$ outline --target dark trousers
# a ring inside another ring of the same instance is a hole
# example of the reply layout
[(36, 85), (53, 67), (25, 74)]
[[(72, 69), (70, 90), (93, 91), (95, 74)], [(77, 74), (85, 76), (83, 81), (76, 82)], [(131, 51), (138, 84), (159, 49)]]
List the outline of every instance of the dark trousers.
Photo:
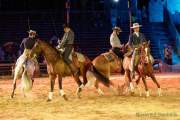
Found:
[(116, 47), (113, 47), (112, 50), (118, 57), (119, 58), (123, 59), (121, 58), (123, 58), (123, 53), (122, 53), (120, 48)]
[(69, 58), (70, 55), (72, 51), (73, 47), (66, 47), (64, 53), (63, 54), (63, 58), (64, 60), (68, 65), (72, 63), (72, 62)]

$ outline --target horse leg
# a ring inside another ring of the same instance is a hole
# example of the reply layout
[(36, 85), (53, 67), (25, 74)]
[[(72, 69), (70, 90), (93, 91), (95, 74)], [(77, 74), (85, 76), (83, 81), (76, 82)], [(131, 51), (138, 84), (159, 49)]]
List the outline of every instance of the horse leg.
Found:
[(162, 96), (161, 91), (160, 85), (157, 81), (153, 73), (150, 77), (152, 78), (153, 82), (157, 85), (158, 89), (158, 93), (157, 91), (158, 95), (158, 96)]
[(13, 90), (11, 94), (11, 98), (15, 97), (14, 96), (15, 91), (16, 87), (16, 80), (18, 79), (14, 78), (13, 83)]
[(16, 87), (16, 80), (17, 80), (19, 75), (22, 71), (22, 66), (17, 66), (19, 67), (16, 66), (14, 74), (13, 85), (13, 90), (11, 94), (11, 98), (15, 97), (14, 96), (15, 91)]
[(130, 88), (131, 94), (135, 93), (134, 92), (134, 87), (132, 82), (131, 75), (129, 74), (131, 74), (130, 70), (126, 70), (126, 74), (125, 72), (126, 75), (125, 75), (128, 80)]
[(88, 81), (87, 80), (86, 74), (88, 70), (89, 66), (84, 66), (83, 68), (82, 66), (82, 71), (83, 83), (84, 87), (86, 85)]
[(62, 79), (61, 75), (58, 75), (58, 79), (59, 89), (59, 95), (61, 96), (66, 100), (68, 100), (65, 93), (62, 88)]
[(49, 75), (50, 81), (50, 90), (49, 94), (48, 99), (47, 101), (51, 101), (53, 97), (53, 94), (55, 81), (56, 76), (54, 75)]
[(80, 97), (80, 93), (82, 90), (82, 89), (84, 86), (80, 80), (79, 77), (79, 75), (75, 75), (74, 78), (76, 82), (78, 85), (78, 87), (76, 91), (76, 95), (77, 95), (79, 99)]
[(136, 85), (137, 89), (138, 87), (139, 95), (142, 96), (141, 87), (139, 84), (141, 76), (140, 75), (139, 73), (138, 75), (138, 79), (137, 77), (136, 83), (137, 87)]
[(150, 95), (149, 91), (148, 90), (147, 84), (145, 78), (146, 77), (142, 77), (142, 80), (144, 84), (146, 93), (146, 97), (149, 97)]
[(104, 94), (104, 93), (99, 87), (99, 82), (96, 78), (95, 83), (94, 85), (99, 95), (103, 96)]

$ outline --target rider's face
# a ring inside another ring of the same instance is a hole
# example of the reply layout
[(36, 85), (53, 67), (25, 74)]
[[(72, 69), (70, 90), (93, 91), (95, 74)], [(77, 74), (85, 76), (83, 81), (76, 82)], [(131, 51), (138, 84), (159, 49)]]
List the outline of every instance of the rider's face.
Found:
[(35, 38), (36, 34), (34, 33), (29, 33), (29, 37), (31, 38)]
[(69, 32), (70, 29), (66, 27), (65, 29), (64, 27), (64, 32)]
[(116, 31), (116, 34), (119, 35), (120, 33), (120, 31)]
[(139, 32), (140, 28), (139, 30), (139, 27), (135, 28), (134, 27), (134, 32)]

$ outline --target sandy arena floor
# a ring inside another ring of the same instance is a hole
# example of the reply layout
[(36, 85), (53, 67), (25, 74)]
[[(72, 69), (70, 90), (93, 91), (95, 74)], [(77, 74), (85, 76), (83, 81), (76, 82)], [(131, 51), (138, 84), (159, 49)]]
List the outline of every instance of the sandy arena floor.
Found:
[[(0, 78), (0, 120), (180, 120), (180, 74), (167, 74), (156, 74), (157, 79), (162, 87), (163, 96), (159, 97), (156, 94), (156, 87), (150, 79), (147, 80), (151, 95), (149, 98), (144, 97), (144, 95), (140, 97), (137, 91), (134, 96), (128, 95), (122, 96), (114, 95), (114, 93), (107, 88), (102, 85), (101, 86), (106, 95), (102, 96), (99, 96), (94, 87), (87, 87), (83, 89), (82, 95), (81, 99), (78, 99), (75, 94), (76, 88), (77, 86), (72, 77), (67, 77), (63, 79), (63, 88), (66, 93), (69, 100), (65, 101), (62, 97), (58, 95), (58, 89), (57, 80), (56, 82), (54, 94), (52, 102), (46, 102), (50, 86), (49, 85), (49, 78), (36, 78), (32, 92), (27, 95), (24, 99), (18, 86), (15, 97), (14, 99), (10, 99), (10, 95), (12, 87), (12, 79), (4, 80)], [(116, 84), (121, 84), (124, 82), (122, 77), (117, 76), (119, 75), (112, 75), (111, 80)]]

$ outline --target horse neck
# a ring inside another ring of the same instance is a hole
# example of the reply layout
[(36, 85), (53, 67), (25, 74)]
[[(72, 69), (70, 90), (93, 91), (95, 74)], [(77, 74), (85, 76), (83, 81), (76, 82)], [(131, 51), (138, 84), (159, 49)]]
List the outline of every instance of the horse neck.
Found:
[(56, 50), (54, 48), (47, 44), (42, 45), (42, 46), (41, 50), (42, 48), (42, 53), (45, 58), (48, 64), (49, 63), (53, 63), (57, 62), (57, 61), (60, 57), (60, 56)]

